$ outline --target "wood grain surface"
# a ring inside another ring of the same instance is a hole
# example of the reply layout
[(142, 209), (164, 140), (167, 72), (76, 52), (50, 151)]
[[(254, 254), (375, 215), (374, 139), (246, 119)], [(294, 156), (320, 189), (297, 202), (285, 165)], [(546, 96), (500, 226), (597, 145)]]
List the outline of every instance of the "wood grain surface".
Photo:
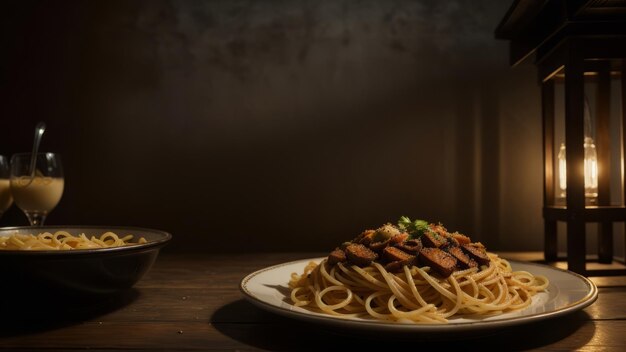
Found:
[(8, 350), (44, 350), (49, 351), (79, 349), (102, 350), (135, 350), (139, 351), (162, 350), (230, 350), (245, 351), (268, 350), (352, 350), (356, 345), (367, 349), (388, 350), (392, 348), (415, 348), (416, 344), (428, 350), (444, 346), (466, 350), (545, 350), (622, 351), (626, 346), (626, 286), (624, 277), (616, 277), (596, 279), (600, 292), (597, 302), (584, 310), (564, 317), (475, 335), (446, 336), (445, 342), (432, 337), (399, 335), (375, 336), (352, 330), (331, 328), (289, 319), (261, 310), (244, 300), (238, 286), (241, 279), (250, 272), (273, 264), (319, 255), (304, 253), (281, 253), (229, 256), (161, 256), (153, 268), (135, 288), (114, 296), (95, 298), (57, 298), (48, 301), (44, 292), (40, 293), (41, 300), (35, 303), (17, 300), (4, 305), (1, 317), (0, 348)]

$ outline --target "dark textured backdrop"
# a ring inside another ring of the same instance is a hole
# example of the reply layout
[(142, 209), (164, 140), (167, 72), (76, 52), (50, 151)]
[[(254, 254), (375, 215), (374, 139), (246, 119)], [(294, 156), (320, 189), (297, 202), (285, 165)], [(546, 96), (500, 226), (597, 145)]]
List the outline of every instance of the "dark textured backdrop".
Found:
[[(460, 230), (496, 249), (542, 249), (540, 100), (534, 66), (508, 67), (507, 43), (494, 40), (493, 31), (512, 1), (343, 0), (277, 1), (160, 1), (8, 1), (1, 4), (0, 107), (0, 155), (30, 150), (35, 122), (43, 119), (48, 125), (42, 149), (62, 153), (66, 171), (66, 191), (61, 202), (48, 219), (49, 224), (96, 224), (153, 227), (173, 232), (175, 240), (168, 250), (217, 251), (326, 250), (363, 230), (406, 215), (442, 222), (452, 230)], [(0, 220), (2, 225), (23, 225), (27, 221), (15, 206)]]

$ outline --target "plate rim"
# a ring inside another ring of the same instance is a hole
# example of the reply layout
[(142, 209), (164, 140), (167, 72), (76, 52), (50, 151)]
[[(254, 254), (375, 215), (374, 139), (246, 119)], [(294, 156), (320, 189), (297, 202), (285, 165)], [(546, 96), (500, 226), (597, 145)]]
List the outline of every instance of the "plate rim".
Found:
[(307, 313), (294, 310), (267, 302), (254, 296), (247, 286), (249, 281), (262, 273), (298, 263), (307, 263), (311, 261), (320, 261), (326, 257), (317, 257), (315, 258), (307, 258), (280, 263), (259, 269), (248, 274), (240, 280), (239, 288), (247, 300), (262, 309), (284, 316), (310, 322), (323, 323), (336, 326), (404, 332), (425, 332), (432, 333), (448, 331), (453, 328), (464, 331), (469, 331), (509, 327), (563, 316), (583, 309), (594, 303), (597, 299), (598, 293), (598, 288), (589, 278), (571, 271), (539, 263), (506, 259), (514, 266), (520, 264), (535, 266), (567, 274), (583, 282), (588, 288), (586, 295), (582, 298), (563, 307), (547, 312), (537, 313), (530, 315), (513, 317), (495, 320), (455, 323), (441, 324), (417, 324), (377, 321), (355, 320), (332, 316), (326, 316), (313, 312)]

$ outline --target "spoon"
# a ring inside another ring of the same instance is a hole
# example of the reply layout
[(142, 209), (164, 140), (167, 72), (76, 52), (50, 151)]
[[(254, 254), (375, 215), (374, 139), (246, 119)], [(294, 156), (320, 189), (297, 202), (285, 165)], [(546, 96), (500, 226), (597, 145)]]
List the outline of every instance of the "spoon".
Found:
[(36, 160), (38, 152), (39, 147), (43, 133), (45, 132), (46, 126), (44, 122), (41, 121), (36, 125), (35, 132), (33, 148), (31, 156), (30, 165), (30, 178), (29, 182), (24, 186), (27, 186), (31, 184), (35, 176), (36, 166)]

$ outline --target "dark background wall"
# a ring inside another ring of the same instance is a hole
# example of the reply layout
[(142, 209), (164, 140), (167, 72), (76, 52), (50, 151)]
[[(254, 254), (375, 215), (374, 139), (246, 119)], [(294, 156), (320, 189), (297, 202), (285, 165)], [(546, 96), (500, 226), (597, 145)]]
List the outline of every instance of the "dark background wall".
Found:
[[(494, 40), (493, 31), (512, 1), (345, 0), (275, 1), (8, 1), (0, 5), (1, 46), (0, 65), (0, 155), (30, 150), (35, 123), (42, 119), (48, 126), (41, 148), (63, 154), (67, 185), (62, 201), (48, 219), (48, 224), (97, 224), (151, 227), (171, 231), (176, 238), (167, 250), (236, 251), (326, 250), (362, 231), (406, 215), (444, 223), (450, 230), (459, 230), (495, 249), (542, 249), (540, 99), (533, 65), (509, 68), (507, 43)], [(1, 225), (24, 225), (27, 221), (15, 206), (0, 221)]]

